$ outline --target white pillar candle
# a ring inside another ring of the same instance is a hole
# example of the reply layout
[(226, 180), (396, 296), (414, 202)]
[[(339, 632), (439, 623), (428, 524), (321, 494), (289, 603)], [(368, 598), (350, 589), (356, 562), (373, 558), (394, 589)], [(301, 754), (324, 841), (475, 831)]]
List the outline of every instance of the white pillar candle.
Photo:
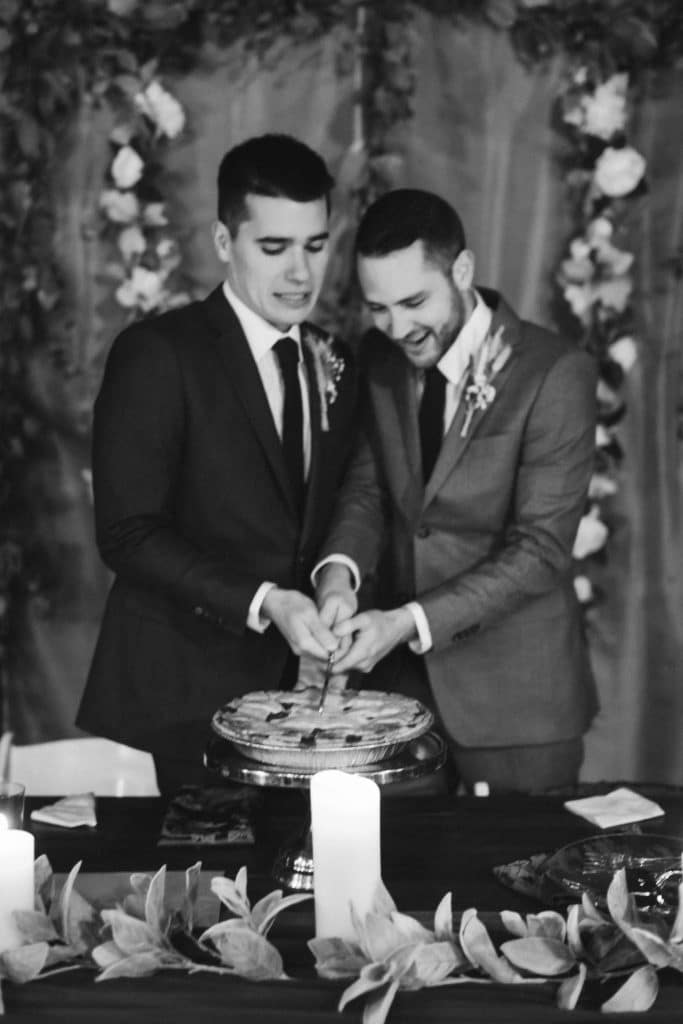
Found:
[(369, 779), (336, 770), (325, 770), (313, 775), (310, 786), (314, 876), (315, 928), (317, 937), (338, 937), (353, 939), (355, 935), (350, 912), (351, 902), (362, 918), (369, 911), (381, 876), (380, 839), (380, 790), (376, 783)]
[(0, 952), (21, 945), (22, 939), (12, 917), (14, 910), (34, 910), (34, 836), (26, 831), (15, 829), (8, 829), (6, 817), (0, 813)]

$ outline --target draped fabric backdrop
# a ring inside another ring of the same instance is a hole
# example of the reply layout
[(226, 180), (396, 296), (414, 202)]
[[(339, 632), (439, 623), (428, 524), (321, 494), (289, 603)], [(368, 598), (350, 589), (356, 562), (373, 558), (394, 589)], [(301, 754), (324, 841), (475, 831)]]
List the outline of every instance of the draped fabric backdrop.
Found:
[[(625, 454), (618, 493), (612, 501), (607, 561), (598, 570), (606, 601), (589, 611), (587, 629), (603, 707), (588, 737), (583, 778), (683, 781), (683, 745), (677, 742), (683, 726), (683, 553), (680, 498), (683, 473), (680, 418), (683, 405), (681, 252), (683, 248), (683, 153), (680, 148), (683, 70), (651, 77), (630, 139), (647, 159), (650, 192), (636, 224), (637, 307), (642, 317), (642, 350), (625, 388), (629, 411), (619, 430)], [(31, 470), (32, 507), (54, 567), (54, 585), (47, 599), (36, 597), (27, 605), (5, 713), (19, 743), (76, 734), (73, 723), (110, 578), (95, 550), (88, 474), (91, 407), (110, 342), (126, 321), (106, 274), (111, 251), (99, 236), (97, 204), (108, 159), (109, 114), (84, 104), (53, 168), (58, 243), (72, 325), (74, 371), (68, 377), (41, 356), (31, 368), (36, 409), (49, 428), (49, 445)], [(554, 127), (553, 103), (565, 67), (558, 59), (542, 70), (527, 71), (515, 58), (506, 34), (475, 23), (456, 27), (424, 12), (416, 13), (417, 83), (413, 120), (396, 130), (392, 141), (399, 156), (393, 184), (432, 188), (453, 202), (461, 213), (478, 263), (477, 281), (500, 289), (520, 314), (548, 325), (553, 322), (553, 274), (572, 226), (560, 161), (568, 146)], [(171, 214), (186, 255), (192, 289), (203, 296), (220, 278), (210, 239), (210, 224), (215, 215), (215, 174), (223, 151), (250, 135), (275, 130), (295, 134), (319, 150), (337, 171), (353, 138), (352, 76), (339, 69), (336, 37), (314, 45), (278, 48), (264, 67), (238, 45), (224, 51), (207, 50), (193, 74), (167, 82), (188, 113), (188, 129), (169, 150), (164, 177)], [(353, 211), (347, 193), (335, 207), (335, 230), (340, 242), (321, 307), (323, 318), (332, 312), (340, 283), (346, 280)]]

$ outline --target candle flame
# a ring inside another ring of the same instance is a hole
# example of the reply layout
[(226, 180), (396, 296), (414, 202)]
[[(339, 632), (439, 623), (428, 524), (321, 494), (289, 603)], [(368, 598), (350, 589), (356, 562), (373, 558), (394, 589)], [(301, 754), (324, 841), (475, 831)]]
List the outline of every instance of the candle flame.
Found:
[(9, 823), (8, 819), (4, 813), (0, 813), (0, 832), (9, 830)]

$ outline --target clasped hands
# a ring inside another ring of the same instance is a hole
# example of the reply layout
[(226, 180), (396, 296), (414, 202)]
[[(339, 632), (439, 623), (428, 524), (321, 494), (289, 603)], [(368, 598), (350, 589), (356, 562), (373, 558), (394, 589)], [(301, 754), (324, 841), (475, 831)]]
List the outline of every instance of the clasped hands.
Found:
[(370, 672), (378, 662), (395, 647), (415, 637), (415, 624), (411, 612), (403, 607), (385, 611), (374, 609), (357, 614), (358, 602), (352, 586), (350, 573), (347, 567), (338, 563), (327, 563), (319, 573), (314, 601), (298, 591), (273, 588), (264, 599), (262, 610), (281, 632), (296, 655), (307, 655), (326, 662), (330, 654), (334, 654), (333, 674), (343, 674), (355, 669), (364, 673)]

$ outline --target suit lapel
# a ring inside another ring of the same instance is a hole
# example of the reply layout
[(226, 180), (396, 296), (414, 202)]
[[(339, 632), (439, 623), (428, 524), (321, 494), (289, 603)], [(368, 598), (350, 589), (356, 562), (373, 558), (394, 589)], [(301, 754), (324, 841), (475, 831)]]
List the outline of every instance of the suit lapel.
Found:
[(219, 286), (205, 299), (205, 307), (208, 318), (216, 333), (213, 339), (217, 351), (225, 368), (228, 379), (238, 400), (242, 404), (274, 475), (292, 511), (296, 513), (296, 505), (283, 456), (281, 444), (257, 367), (239, 321)]
[[(478, 431), (489, 410), (475, 410), (466, 435), (462, 436), (466, 415), (466, 404), (463, 392), (454, 417), (446, 434), (431, 476), (425, 487), (422, 505), (423, 510), (430, 503), (465, 453), (469, 444)], [(497, 392), (506, 384), (514, 358), (514, 352), (519, 336), (519, 320), (503, 300), (496, 295), (497, 302), (490, 329), (490, 334), (494, 334), (500, 326), (504, 328), (503, 342), (511, 345), (512, 353), (506, 364), (492, 380)]]

